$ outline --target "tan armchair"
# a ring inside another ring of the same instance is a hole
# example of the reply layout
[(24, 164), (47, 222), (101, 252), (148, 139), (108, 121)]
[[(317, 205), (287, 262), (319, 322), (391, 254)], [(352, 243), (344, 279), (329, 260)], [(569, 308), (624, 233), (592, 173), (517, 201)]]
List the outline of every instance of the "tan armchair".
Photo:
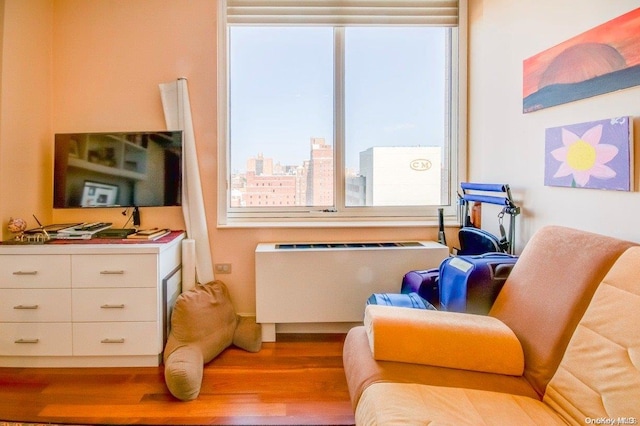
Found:
[[(635, 313), (621, 321), (617, 312), (640, 312), (640, 248), (627, 249), (637, 244), (586, 232), (560, 227), (548, 227), (538, 231), (527, 245), (487, 317), (475, 318), (471, 315), (384, 307), (367, 308), (365, 325), (351, 330), (345, 340), (343, 361), (358, 424), (395, 424), (439, 422), (446, 424), (525, 424), (584, 423), (586, 415), (640, 416), (639, 408), (630, 407), (626, 400), (640, 401), (640, 363), (627, 361), (640, 358), (640, 341), (636, 337), (640, 316)], [(617, 341), (618, 352), (629, 353), (626, 362), (607, 341)], [(623, 337), (613, 338), (619, 331)]]

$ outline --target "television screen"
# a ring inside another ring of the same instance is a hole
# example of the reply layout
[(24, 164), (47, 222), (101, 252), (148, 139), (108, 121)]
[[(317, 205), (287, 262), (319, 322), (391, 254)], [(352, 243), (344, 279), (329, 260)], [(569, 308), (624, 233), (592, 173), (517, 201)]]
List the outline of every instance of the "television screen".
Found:
[(181, 205), (182, 159), (182, 131), (159, 131), (155, 132), (74, 133), (55, 135), (54, 158), (54, 208), (105, 207), (128, 207), (177, 206)]

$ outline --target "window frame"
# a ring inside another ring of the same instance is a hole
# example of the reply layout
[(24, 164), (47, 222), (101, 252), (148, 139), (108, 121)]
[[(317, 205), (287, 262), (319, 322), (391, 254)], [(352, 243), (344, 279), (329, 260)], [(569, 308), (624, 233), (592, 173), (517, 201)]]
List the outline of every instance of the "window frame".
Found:
[(276, 207), (231, 208), (230, 176), (228, 91), (229, 83), (228, 62), (229, 40), (229, 25), (226, 18), (226, 1), (219, 1), (218, 20), (218, 62), (217, 66), (218, 90), (217, 102), (218, 130), (218, 199), (218, 227), (271, 226), (412, 226), (436, 223), (438, 215), (438, 208), (444, 208), (445, 217), (450, 220), (458, 216), (458, 186), (466, 177), (467, 146), (466, 141), (467, 106), (466, 97), (467, 56), (466, 33), (467, 29), (466, 16), (467, 0), (459, 0), (458, 26), (450, 32), (451, 56), (448, 60), (450, 66), (447, 78), (452, 83), (447, 86), (449, 109), (445, 137), (449, 142), (443, 151), (444, 160), (450, 165), (447, 179), (449, 183), (449, 204), (438, 206), (346, 206), (346, 181), (344, 164), (345, 142), (345, 132), (344, 113), (345, 109), (344, 42), (345, 25), (325, 25), (333, 28), (334, 44), (334, 208), (290, 207), (284, 210)]

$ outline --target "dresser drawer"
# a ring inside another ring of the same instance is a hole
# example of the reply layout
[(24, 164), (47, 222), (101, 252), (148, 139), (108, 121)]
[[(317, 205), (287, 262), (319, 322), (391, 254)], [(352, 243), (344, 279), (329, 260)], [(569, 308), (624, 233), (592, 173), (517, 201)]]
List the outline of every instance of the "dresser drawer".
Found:
[(67, 288), (71, 286), (71, 263), (69, 255), (4, 255), (0, 257), (0, 288)]
[(158, 298), (156, 288), (119, 288), (115, 289), (101, 288), (92, 288), (90, 289), (73, 289), (72, 293), (73, 307), (73, 321), (89, 321), (93, 322), (104, 321), (116, 322), (135, 321), (157, 321)]
[(71, 322), (71, 289), (0, 289), (0, 322)]
[(157, 322), (144, 322), (114, 323), (103, 322), (99, 323), (73, 323), (73, 354), (83, 356), (139, 355), (156, 355), (162, 351), (161, 344), (158, 338)]
[(72, 255), (72, 284), (73, 288), (106, 287), (157, 287), (157, 256), (152, 254), (131, 254), (125, 255), (110, 254), (106, 255)]
[(71, 323), (0, 323), (0, 355), (7, 356), (70, 356), (72, 353), (72, 332)]

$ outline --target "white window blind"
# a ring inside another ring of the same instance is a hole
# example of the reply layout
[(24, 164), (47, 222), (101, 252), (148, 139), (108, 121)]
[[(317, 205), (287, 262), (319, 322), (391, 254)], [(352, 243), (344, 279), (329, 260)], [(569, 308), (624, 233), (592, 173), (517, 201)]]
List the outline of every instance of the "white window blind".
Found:
[(226, 11), (228, 24), (275, 25), (293, 25), (297, 24), (312, 25), (375, 25), (379, 26), (396, 25), (458, 26), (458, 0), (272, 0), (228, 0)]

